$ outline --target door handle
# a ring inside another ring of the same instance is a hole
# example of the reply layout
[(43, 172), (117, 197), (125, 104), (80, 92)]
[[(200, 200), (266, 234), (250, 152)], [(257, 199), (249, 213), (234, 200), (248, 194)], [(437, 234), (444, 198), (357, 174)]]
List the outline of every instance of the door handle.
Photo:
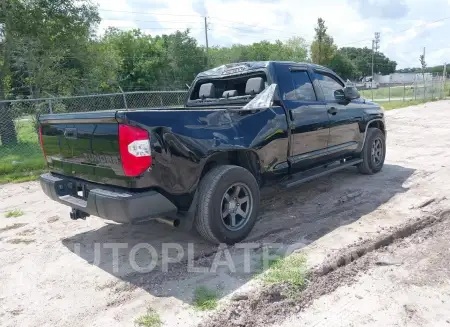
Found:
[(328, 109), (328, 113), (332, 115), (336, 115), (337, 113), (337, 108), (335, 107), (331, 107)]

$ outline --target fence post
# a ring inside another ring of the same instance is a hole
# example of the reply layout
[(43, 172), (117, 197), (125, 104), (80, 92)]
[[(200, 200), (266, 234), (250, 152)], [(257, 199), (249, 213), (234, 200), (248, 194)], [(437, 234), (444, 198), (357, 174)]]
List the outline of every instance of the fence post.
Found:
[(446, 74), (447, 76), (446, 71), (447, 63), (444, 63), (443, 76), (443, 98), (446, 98), (446, 93), (445, 95), (446, 89), (445, 91), (446, 81)]
[(443, 97), (446, 98), (446, 92), (445, 94), (446, 90), (446, 76), (442, 77), (444, 78), (443, 87), (444, 91), (443, 92)]
[(122, 91), (124, 104), (126, 110), (128, 110), (128, 105), (126, 97), (126, 93)]
[(425, 102), (426, 96), (426, 80), (424, 75), (423, 77), (424, 87), (424, 92), (423, 99)]
[(389, 96), (389, 103), (391, 100), (391, 90), (390, 83), (388, 84)]
[(405, 95), (406, 89), (405, 84), (404, 82), (403, 95), (403, 102), (405, 102)]
[(433, 88), (434, 84), (434, 78), (432, 73), (431, 89), (432, 91), (432, 101), (434, 98), (434, 86)]
[(417, 73), (414, 80), (414, 100), (417, 100), (417, 89), (416, 91), (417, 87)]
[(53, 100), (49, 99), (49, 113), (52, 114), (53, 114), (52, 101)]

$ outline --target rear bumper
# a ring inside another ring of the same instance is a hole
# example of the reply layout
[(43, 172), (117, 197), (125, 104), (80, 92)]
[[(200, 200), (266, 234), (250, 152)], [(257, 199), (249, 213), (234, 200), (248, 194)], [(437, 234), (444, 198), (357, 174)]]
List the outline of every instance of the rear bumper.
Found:
[[(45, 194), (53, 200), (92, 215), (102, 218), (122, 223), (143, 221), (154, 218), (159, 218), (171, 216), (177, 212), (177, 208), (174, 204), (161, 194), (155, 191), (135, 192), (126, 191), (112, 187), (77, 180), (47, 173), (40, 176), (40, 180), (41, 186)], [(86, 198), (82, 198), (77, 195), (77, 190), (80, 184), (88, 190)]]

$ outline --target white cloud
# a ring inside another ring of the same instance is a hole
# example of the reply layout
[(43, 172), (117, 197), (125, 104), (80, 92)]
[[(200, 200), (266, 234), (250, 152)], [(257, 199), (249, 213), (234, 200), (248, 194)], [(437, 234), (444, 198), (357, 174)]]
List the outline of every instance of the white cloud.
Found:
[[(449, 51), (445, 50), (449, 19), (433, 23), (432, 22), (450, 15), (450, 0), (402, 0), (395, 7), (396, 13), (386, 11), (393, 8), (388, 0), (349, 0), (345, 1), (325, 0), (318, 1), (278, 0), (154, 0), (147, 1), (137, 0), (99, 0), (100, 14), (105, 19), (100, 26), (101, 31), (110, 26), (127, 29), (137, 27), (153, 34), (171, 33), (178, 29), (191, 28), (191, 34), (204, 46), (203, 15), (209, 16), (209, 35), (210, 45), (229, 45), (235, 43), (247, 44), (263, 40), (284, 40), (292, 36), (302, 36), (309, 42), (313, 41), (315, 27), (318, 17), (325, 19), (329, 34), (333, 36), (338, 46), (370, 47), (374, 32), (381, 32), (381, 49), (390, 59), (398, 61), (399, 67), (418, 66), (418, 58), (424, 46), (431, 49), (426, 53), (429, 66), (449, 61)], [(119, 12), (106, 11), (114, 10)]]
[(134, 17), (130, 14), (126, 13), (134, 9), (130, 6), (129, 6), (126, 0), (97, 0), (98, 5), (100, 9), (104, 9), (108, 11), (101, 11), (100, 14), (102, 20), (99, 26), (99, 33), (101, 34), (109, 27), (116, 27), (122, 29), (126, 29), (137, 28), (138, 26), (137, 22), (134, 21)]

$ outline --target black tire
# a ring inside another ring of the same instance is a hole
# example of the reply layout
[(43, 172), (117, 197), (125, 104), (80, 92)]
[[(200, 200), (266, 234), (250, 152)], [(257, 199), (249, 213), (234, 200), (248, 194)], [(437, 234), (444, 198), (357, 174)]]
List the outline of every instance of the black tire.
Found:
[[(359, 172), (363, 174), (373, 174), (379, 172), (382, 168), (384, 164), (386, 153), (386, 145), (385, 136), (381, 130), (377, 128), (368, 128), (367, 134), (363, 150), (362, 149), (361, 156), (363, 162), (358, 165)], [(376, 150), (373, 155), (374, 146)], [(382, 148), (378, 148), (379, 145)], [(379, 153), (379, 155), (376, 154)]]
[[(210, 242), (218, 244), (223, 243), (230, 245), (237, 243), (246, 238), (251, 231), (257, 219), (259, 210), (260, 194), (259, 186), (254, 176), (247, 170), (239, 166), (225, 165), (216, 167), (207, 172), (200, 182), (198, 202), (195, 223), (196, 228), (200, 235)], [(245, 219), (240, 219), (241, 227), (236, 225), (237, 230), (229, 230), (232, 228), (231, 218), (235, 224), (239, 217), (245, 217), (236, 213), (237, 201), (232, 200), (234, 217), (229, 216), (222, 218), (225, 213), (230, 211), (231, 204), (225, 201), (229, 196), (230, 190), (239, 193), (237, 197), (241, 196), (243, 201), (246, 197), (244, 196), (249, 193), (247, 197), (251, 203), (243, 204), (241, 208), (245, 206), (248, 213)], [(240, 184), (243, 191), (237, 191)], [(225, 223), (230, 220), (229, 226)]]

